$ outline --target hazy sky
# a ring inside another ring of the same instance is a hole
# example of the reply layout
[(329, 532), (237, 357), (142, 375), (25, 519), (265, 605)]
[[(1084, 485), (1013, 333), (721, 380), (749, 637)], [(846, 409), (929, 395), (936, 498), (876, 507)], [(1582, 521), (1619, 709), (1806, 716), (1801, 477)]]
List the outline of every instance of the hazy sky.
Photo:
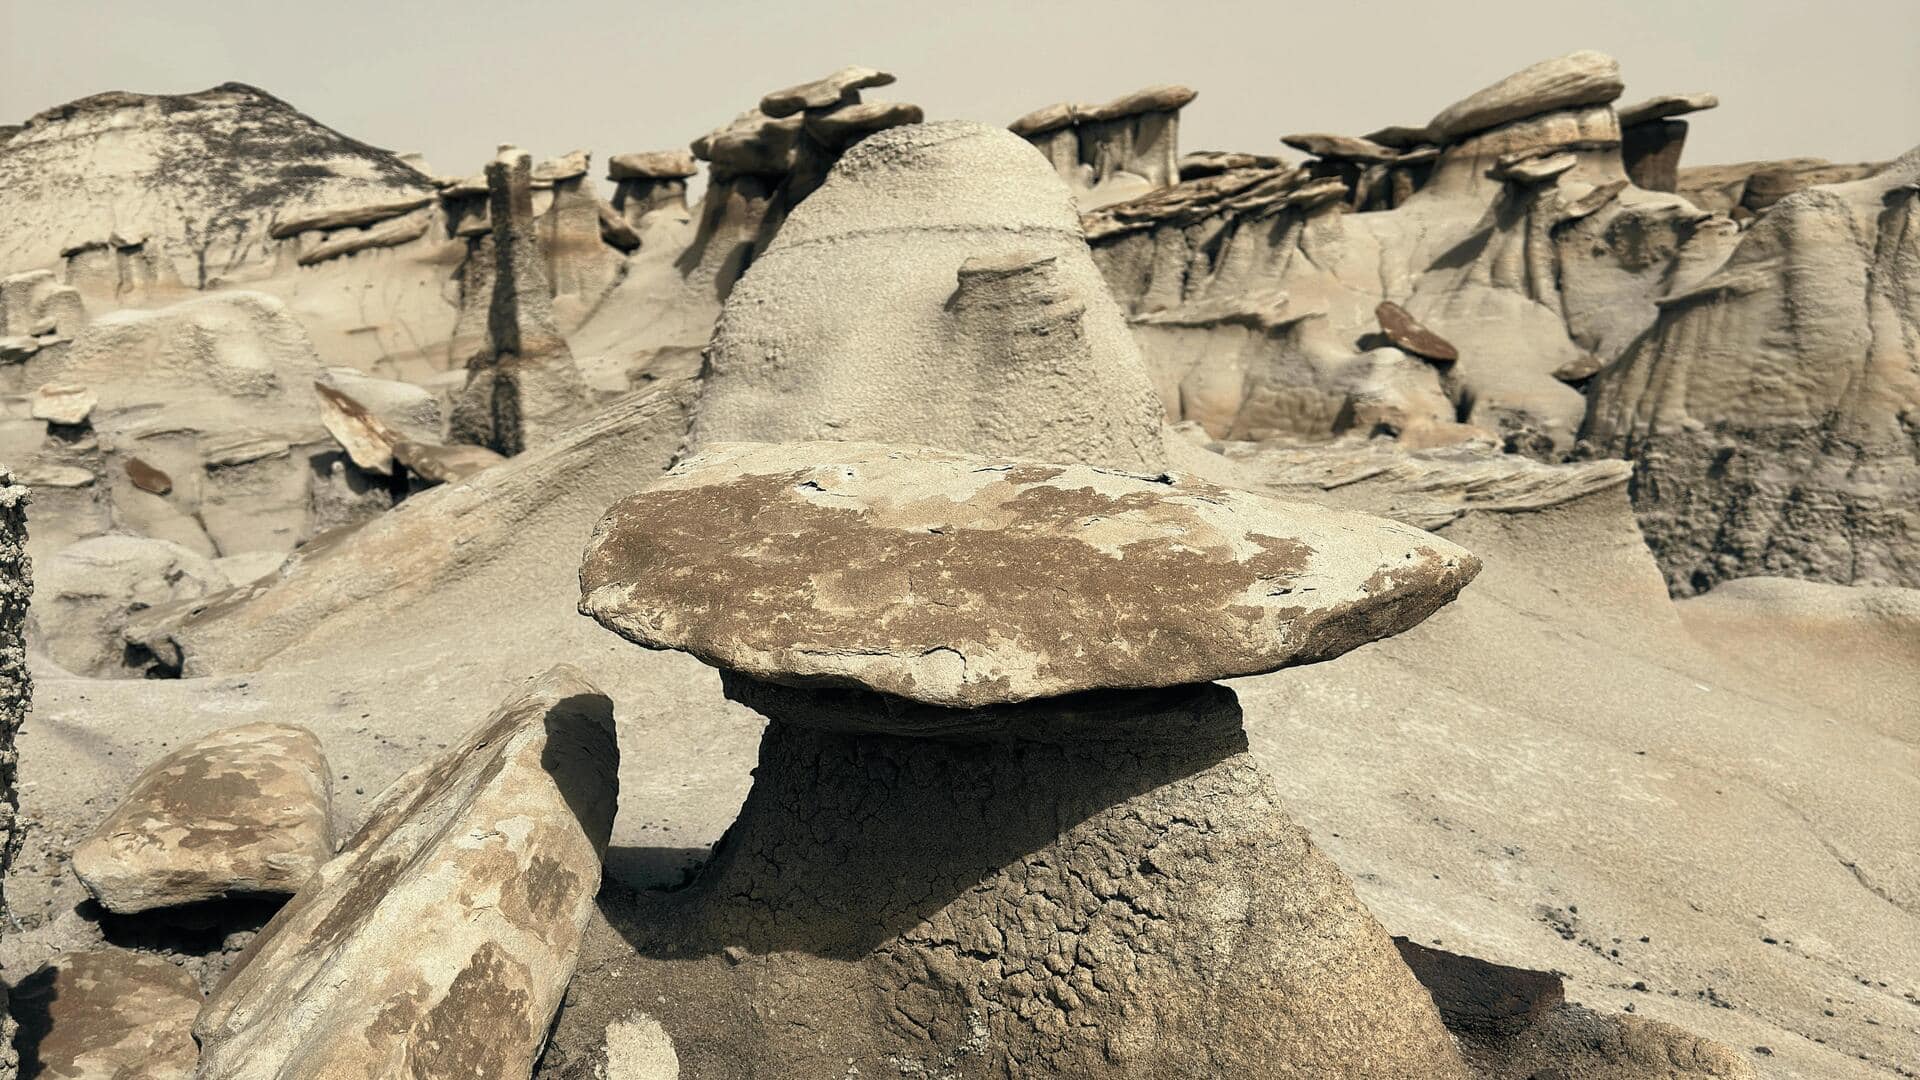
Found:
[(586, 147), (602, 162), (612, 152), (681, 146), (776, 89), (854, 62), (892, 70), (900, 81), (868, 96), (917, 102), (933, 117), (1003, 122), (1058, 99), (1103, 100), (1146, 84), (1179, 81), (1200, 91), (1183, 115), (1182, 148), (1276, 151), (1279, 135), (1299, 131), (1362, 133), (1389, 123), (1422, 124), (1444, 105), (1532, 61), (1586, 47), (1610, 52), (1621, 60), (1631, 100), (1664, 92), (1714, 90), (1722, 108), (1695, 118), (1686, 159), (1691, 163), (1808, 155), (1841, 160), (1886, 159), (1920, 143), (1920, 0), (1582, 0), (1365, 0), (1349, 3), (955, 0), (945, 4), (761, 2), (658, 3), (605, 0), (550, 2), (375, 0), (0, 0), (0, 118), (14, 123), (43, 108), (105, 89), (184, 93), (233, 79), (261, 86), (332, 127), (391, 150), (422, 150), (439, 172), (474, 172), (499, 142), (517, 142), (540, 157)]

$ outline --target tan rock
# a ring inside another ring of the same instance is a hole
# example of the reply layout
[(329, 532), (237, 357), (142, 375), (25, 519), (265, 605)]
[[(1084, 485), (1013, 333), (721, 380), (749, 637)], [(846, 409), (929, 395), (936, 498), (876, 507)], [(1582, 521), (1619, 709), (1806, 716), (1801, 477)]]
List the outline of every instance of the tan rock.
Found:
[(1170, 112), (1179, 110), (1197, 98), (1197, 91), (1181, 85), (1166, 84), (1148, 87), (1125, 94), (1102, 105), (1078, 107), (1075, 122), (1097, 122), (1156, 112)]
[(1447, 142), (1509, 122), (1571, 107), (1606, 104), (1616, 99), (1624, 89), (1617, 60), (1594, 51), (1580, 51), (1532, 65), (1440, 111), (1427, 126), (1435, 141)]
[(158, 956), (108, 947), (96, 951), (59, 953), (18, 983), (12, 992), (15, 1015), (23, 1017), (21, 1075), (46, 1080), (188, 1080), (193, 1076), (199, 1051), (192, 1037), (193, 1020), (202, 1003), (198, 983), (188, 972)]
[(608, 159), (609, 170), (608, 179), (615, 181), (627, 179), (681, 179), (693, 176), (698, 172), (698, 163), (690, 152), (683, 149), (615, 154)]
[(809, 112), (804, 120), (807, 132), (824, 145), (835, 148), (847, 146), (873, 132), (903, 125), (921, 122), (925, 118), (922, 109), (916, 105), (894, 102), (857, 102), (827, 111)]
[(680, 465), (654, 486), (615, 505), (596, 529), (581, 572), (581, 610), (622, 635), (648, 647), (682, 649), (718, 666), (778, 682), (864, 687), (936, 706), (974, 707), (1102, 688), (1167, 686), (1261, 672), (1323, 660), (1414, 624), (1448, 601), (1478, 572), (1478, 560), (1452, 544), (1407, 526), (1227, 490), (1197, 481), (862, 444), (718, 447)]
[(1364, 138), (1322, 133), (1285, 135), (1281, 142), (1314, 156), (1327, 159), (1366, 162), (1393, 162), (1401, 156), (1399, 151)]
[(227, 1080), (386, 1080), (400, 1061), (414, 1080), (528, 1076), (573, 970), (583, 926), (592, 911), (618, 791), (611, 703), (564, 664), (529, 682), (441, 759), (408, 772), (381, 796), (358, 835), (262, 931), (226, 982), (210, 997), (194, 1028), (204, 1050), (201, 1076)]
[(762, 98), (759, 109), (765, 116), (776, 118), (786, 117), (805, 110), (822, 109), (855, 100), (860, 89), (889, 85), (896, 80), (892, 74), (868, 67), (848, 66), (821, 79), (769, 93)]
[(227, 587), (230, 582), (207, 558), (176, 543), (155, 537), (110, 534), (81, 539), (40, 560), (37, 570), (39, 587), (34, 606), (37, 646), (68, 672), (90, 677), (135, 677), (145, 673), (139, 665), (130, 666), (122, 633), (130, 617), (146, 609), (200, 597)]
[(301, 253), (297, 261), (299, 265), (310, 266), (361, 251), (402, 245), (423, 237), (428, 231), (430, 219), (426, 214), (414, 213), (376, 223), (372, 227), (331, 236)]
[(438, 445), (404, 439), (394, 447), (394, 457), (412, 473), (431, 485), (458, 481), (506, 460), (503, 456), (485, 447), (458, 444)]
[(1459, 353), (1453, 345), (1430, 330), (1398, 304), (1390, 301), (1384, 301), (1376, 306), (1375, 314), (1382, 331), (1393, 344), (1406, 351), (1434, 361), (1448, 363), (1459, 360)]
[(146, 770), (112, 812), (73, 850), (74, 873), (105, 908), (123, 914), (235, 895), (293, 893), (332, 855), (331, 788), (326, 761), (317, 738), (303, 727), (260, 722), (221, 730), (171, 752)]
[(273, 239), (283, 239), (303, 232), (328, 230), (367, 225), (397, 217), (427, 205), (434, 197), (430, 195), (419, 195), (389, 201), (330, 207), (298, 213), (280, 220), (271, 227), (269, 234)]
[(590, 168), (591, 153), (585, 150), (576, 150), (566, 154), (534, 164), (530, 172), (531, 182), (549, 184), (586, 175)]
[(30, 414), (33, 418), (66, 425), (75, 425), (85, 422), (99, 401), (97, 393), (85, 386), (66, 384), (45, 384), (36, 389), (30, 399)]
[(696, 158), (710, 162), (715, 178), (745, 175), (783, 176), (794, 168), (797, 143), (804, 126), (804, 118), (797, 115), (774, 119), (755, 109), (741, 114), (727, 125), (693, 141), (691, 151)]
[(1501, 178), (1525, 185), (1538, 184), (1565, 174), (1579, 165), (1579, 158), (1573, 153), (1562, 152), (1543, 155), (1526, 154), (1511, 158), (1502, 158), (1495, 168), (1495, 174)]

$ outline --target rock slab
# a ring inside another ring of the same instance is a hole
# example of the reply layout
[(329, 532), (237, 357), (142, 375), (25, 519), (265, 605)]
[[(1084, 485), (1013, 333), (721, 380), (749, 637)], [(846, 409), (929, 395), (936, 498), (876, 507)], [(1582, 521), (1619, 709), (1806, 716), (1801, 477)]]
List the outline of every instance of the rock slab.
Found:
[(263, 723), (224, 729), (171, 752), (143, 773), (123, 800), (72, 852), (74, 873), (105, 908), (123, 914), (241, 894), (293, 894), (332, 854), (331, 789), (327, 763), (318, 740), (309, 730), (291, 725)]
[(857, 686), (932, 705), (969, 708), (1089, 690), (1202, 682), (1324, 660), (1413, 625), (1453, 598), (1480, 568), (1471, 553), (1421, 530), (1369, 516), (1274, 500), (1189, 479), (850, 443), (719, 446), (680, 465), (654, 486), (615, 505), (594, 531), (581, 573), (581, 611), (638, 644), (689, 651), (709, 663), (779, 683)]
[(440, 760), (414, 768), (379, 797), (366, 825), (265, 928), (203, 1010), (194, 1029), (204, 1049), (201, 1080), (377, 1080), (398, 1075), (420, 1080), (528, 1076), (574, 968), (582, 930), (592, 910), (617, 797), (617, 758), (610, 701), (564, 664), (533, 680)]
[(202, 1002), (199, 986), (190, 973), (158, 956), (107, 947), (99, 951), (62, 953), (53, 957), (14, 987), (13, 1009), (20, 1021), (21, 1075), (43, 1080), (186, 1080), (193, 1076), (198, 1053), (190, 1028)]

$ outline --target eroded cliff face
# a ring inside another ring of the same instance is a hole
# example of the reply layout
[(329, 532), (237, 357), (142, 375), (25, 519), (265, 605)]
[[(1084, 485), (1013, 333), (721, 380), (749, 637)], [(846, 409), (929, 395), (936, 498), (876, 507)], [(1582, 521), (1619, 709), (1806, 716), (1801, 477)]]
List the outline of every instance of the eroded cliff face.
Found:
[(1657, 321), (1620, 360), (1595, 377), (1586, 433), (1597, 451), (1626, 456), (1635, 466), (1634, 496), (1642, 527), (1677, 593), (1700, 591), (1728, 578), (1764, 573), (1860, 585), (1920, 586), (1920, 289), (1920, 150), (1914, 150), (1868, 179), (1808, 189), (1781, 199), (1754, 223), (1718, 272), (1660, 301)]

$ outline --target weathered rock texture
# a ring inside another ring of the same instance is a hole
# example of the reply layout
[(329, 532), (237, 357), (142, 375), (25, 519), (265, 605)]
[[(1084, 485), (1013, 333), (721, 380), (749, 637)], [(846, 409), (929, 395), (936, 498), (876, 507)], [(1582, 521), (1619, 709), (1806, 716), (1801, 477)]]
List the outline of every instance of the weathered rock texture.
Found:
[(598, 1038), (608, 1019), (642, 1008), (670, 1034), (684, 1080), (764, 1078), (861, 1073), (965, 1078), (1239, 1076), (1426, 1078), (1460, 1080), (1467, 1076), (1432, 1004), (1338, 870), (1293, 823), (1248, 754), (1234, 693), (1216, 685), (1045, 702), (984, 712), (1015, 738), (925, 739), (823, 732), (819, 720), (876, 709), (875, 696), (843, 691), (792, 691), (736, 680), (729, 686), (771, 717), (748, 803), (696, 883), (683, 893), (614, 899), (615, 924), (628, 941), (592, 982), (605, 995), (572, 1002), (555, 1037), (558, 1052)]
[(1137, 197), (1173, 184), (1181, 177), (1178, 143), (1179, 111), (1198, 95), (1192, 88), (1170, 85), (1144, 88), (1101, 105), (1063, 103), (1045, 107), (1016, 120), (1009, 129), (1035, 145), (1074, 191), (1080, 208), (1085, 211)]
[(333, 855), (330, 773), (317, 737), (302, 727), (260, 722), (231, 728), (201, 738), (165, 756), (145, 771), (121, 801), (72, 852), (73, 871), (104, 908), (124, 914), (236, 895), (294, 893)]
[(1727, 578), (1764, 574), (1868, 585), (1920, 586), (1920, 344), (1920, 149), (1867, 179), (1808, 189), (1781, 200), (1756, 221), (1720, 270), (1692, 288), (1661, 300), (1658, 322), (1620, 361), (1595, 376), (1585, 434), (1599, 448), (1635, 462), (1634, 500), (1644, 533), (1677, 593), (1697, 592)]
[(380, 1080), (397, 1075), (427, 1080), (528, 1075), (574, 968), (582, 928), (592, 908), (618, 793), (611, 703), (570, 667), (560, 666), (533, 680), (443, 757), (409, 772), (380, 797), (361, 831), (261, 932), (226, 982), (209, 999), (193, 1029), (203, 1048), (201, 1080)]
[(973, 707), (1091, 690), (1197, 683), (1323, 660), (1414, 625), (1452, 598), (1480, 568), (1470, 553), (1424, 532), (1375, 518), (1286, 503), (1201, 482), (853, 443), (718, 447), (679, 466), (652, 487), (615, 505), (596, 530), (581, 571), (582, 610), (625, 637), (650, 647), (683, 649), (716, 666), (778, 681), (861, 687), (946, 706)]
[(107, 677), (139, 677), (147, 672), (152, 657), (130, 647), (125, 635), (130, 619), (147, 609), (183, 600), (192, 600), (232, 585), (210, 559), (168, 540), (113, 534), (80, 540), (60, 550), (41, 564), (39, 596), (34, 606), (37, 645), (65, 670), (74, 674)]
[(798, 207), (730, 295), (710, 348), (709, 373), (693, 429), (693, 442), (859, 439), (1096, 464), (1153, 473), (1167, 467), (1159, 404), (1122, 319), (1089, 258), (1067, 190), (1016, 136), (979, 125), (949, 122), (900, 127), (868, 137), (844, 155), (823, 186)]
[(31, 702), (32, 680), (27, 664), (24, 630), (33, 589), (31, 558), (26, 551), (28, 488), (15, 483), (12, 473), (0, 464), (0, 919), (8, 917), (5, 888), (6, 873), (21, 842), (22, 823), (18, 819), (16, 734), (26, 717)]
[(161, 957), (109, 947), (97, 951), (61, 953), (16, 985), (13, 1009), (21, 1021), (21, 1075), (46, 1080), (187, 1080), (194, 1075), (198, 1051), (192, 1036), (192, 1022), (201, 1005), (200, 987), (192, 975)]
[(452, 434), (457, 441), (474, 442), (509, 457), (550, 438), (588, 413), (591, 397), (553, 316), (548, 268), (534, 229), (531, 189), (531, 158), (525, 152), (507, 148), (487, 168), (491, 219), (492, 275), (487, 287), (485, 347), (467, 360), (468, 379), (452, 415)]

